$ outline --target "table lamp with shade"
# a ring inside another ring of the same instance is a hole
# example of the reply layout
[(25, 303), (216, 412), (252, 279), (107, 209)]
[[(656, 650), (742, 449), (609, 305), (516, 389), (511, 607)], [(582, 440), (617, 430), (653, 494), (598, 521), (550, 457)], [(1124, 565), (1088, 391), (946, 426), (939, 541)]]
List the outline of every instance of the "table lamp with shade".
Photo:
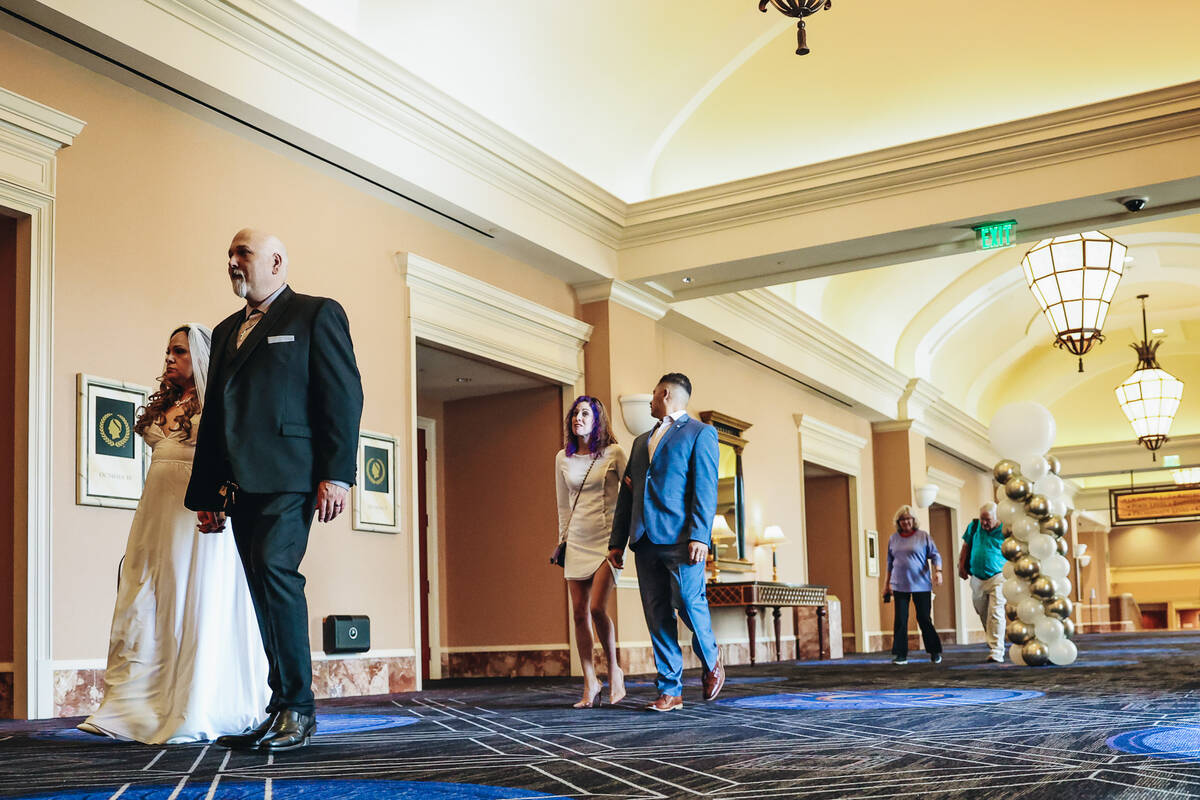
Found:
[(778, 577), (776, 551), (777, 545), (785, 540), (785, 537), (780, 526), (774, 525), (766, 527), (758, 538), (758, 544), (763, 545), (770, 545), (771, 549), (772, 567), (772, 582), (778, 582)]
[(733, 543), (737, 539), (736, 535), (729, 525), (725, 515), (718, 514), (714, 516), (712, 531), (712, 546), (710, 555), (712, 559), (712, 578), (715, 583), (719, 575), (719, 568), (718, 564), (719, 556), (718, 550), (721, 545)]

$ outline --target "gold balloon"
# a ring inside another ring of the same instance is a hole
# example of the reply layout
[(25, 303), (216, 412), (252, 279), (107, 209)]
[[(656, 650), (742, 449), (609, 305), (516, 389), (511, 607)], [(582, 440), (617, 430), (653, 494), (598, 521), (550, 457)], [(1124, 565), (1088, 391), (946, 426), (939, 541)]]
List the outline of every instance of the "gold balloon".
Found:
[(1057, 538), (1056, 543), (1057, 550), (1059, 554), (1065, 557), (1068, 553), (1068, 544), (1066, 538)]
[(1029, 625), (1018, 620), (1014, 620), (1009, 622), (1006, 629), (1008, 639), (1012, 644), (1023, 645), (1035, 637), (1033, 626)]
[(1013, 529), (1011, 524), (1007, 523), (1002, 523), (1002, 533), (1005, 538), (1009, 538), (1013, 537)]
[(1043, 522), (1040, 527), (1041, 532), (1050, 535), (1057, 537), (1065, 536), (1068, 531), (1067, 522), (1061, 517), (1056, 515), (1052, 515)]
[(1046, 645), (1035, 639), (1022, 645), (1022, 657), (1026, 664), (1030, 666), (1042, 666), (1049, 663), (1049, 654)]
[(1045, 496), (1034, 494), (1028, 497), (1025, 501), (1026, 508), (1029, 514), (1040, 520), (1044, 520), (1051, 516), (1049, 502)]
[(1011, 460), (1005, 459), (998, 462), (995, 466), (993, 472), (994, 480), (998, 483), (1002, 485), (1006, 484), (1012, 477), (1019, 475), (1019, 465)]
[(1052, 580), (1043, 575), (1040, 575), (1031, 581), (1030, 590), (1032, 594), (1043, 599), (1052, 599), (1055, 595), (1055, 588)]
[(1061, 467), (1061, 463), (1059, 459), (1052, 455), (1046, 455), (1045, 457), (1048, 464), (1050, 472), (1056, 475), (1060, 475)]
[(1026, 545), (1018, 540), (1010, 537), (1003, 540), (1001, 547), (1001, 552), (1008, 561), (1015, 561), (1028, 553)]
[(1005, 493), (1008, 498), (1015, 501), (1024, 501), (1033, 494), (1033, 483), (1018, 475), (1009, 479), (1004, 486)]
[(1040, 565), (1038, 560), (1029, 555), (1025, 555), (1014, 561), (1014, 573), (1019, 577), (1031, 581), (1040, 575)]
[(1011, 603), (1006, 603), (1005, 608), (1005, 614), (1010, 623), (1018, 620), (1018, 614), (1017, 607)]
[(1069, 618), (1064, 618), (1061, 620), (1064, 630), (1065, 637), (1069, 639), (1074, 637), (1075, 631), (1075, 623)]
[(1059, 595), (1052, 598), (1044, 603), (1045, 612), (1049, 615), (1057, 617), (1061, 620), (1066, 620), (1071, 614), (1073, 607), (1071, 600), (1064, 596)]

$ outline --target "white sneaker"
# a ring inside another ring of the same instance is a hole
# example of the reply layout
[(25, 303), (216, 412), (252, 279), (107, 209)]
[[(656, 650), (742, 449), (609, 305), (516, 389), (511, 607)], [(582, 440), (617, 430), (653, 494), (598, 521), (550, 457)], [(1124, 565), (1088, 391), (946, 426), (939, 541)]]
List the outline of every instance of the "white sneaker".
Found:
[(897, 665), (905, 665), (909, 662), (906, 657), (895, 656), (892, 660), (892, 664)]

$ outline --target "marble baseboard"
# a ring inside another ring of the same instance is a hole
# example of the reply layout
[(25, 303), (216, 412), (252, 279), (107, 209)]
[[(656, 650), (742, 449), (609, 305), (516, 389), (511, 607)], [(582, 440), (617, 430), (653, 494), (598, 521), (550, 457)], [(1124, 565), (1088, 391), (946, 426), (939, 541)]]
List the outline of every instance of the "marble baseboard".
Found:
[(11, 672), (0, 672), (0, 719), (11, 719), (14, 715), (14, 674)]
[[(314, 695), (319, 699), (391, 694), (412, 691), (416, 689), (414, 657), (373, 657), (368, 654), (360, 657), (315, 660), (312, 666)], [(73, 670), (54, 670), (54, 714), (58, 717), (86, 716), (97, 709), (102, 699), (104, 688), (104, 669), (77, 669)], [(0, 684), (0, 717), (3, 717), (3, 690)], [(11, 690), (9, 694), (11, 708)]]
[(441, 658), (442, 678), (519, 677), (554, 677), (570, 675), (570, 652), (565, 649), (549, 650), (522, 650), (443, 652)]

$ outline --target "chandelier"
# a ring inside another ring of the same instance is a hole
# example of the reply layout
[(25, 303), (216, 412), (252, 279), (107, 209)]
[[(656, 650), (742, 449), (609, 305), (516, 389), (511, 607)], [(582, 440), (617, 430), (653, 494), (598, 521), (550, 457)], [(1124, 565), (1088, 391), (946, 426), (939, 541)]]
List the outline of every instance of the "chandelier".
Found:
[(1086, 354), (1095, 343), (1103, 341), (1102, 330), (1111, 300), (1123, 273), (1126, 246), (1099, 231), (1081, 233), (1042, 240), (1026, 253), (1021, 262), (1027, 283), (1056, 336), (1055, 345), (1079, 357), (1079, 372), (1083, 371), (1082, 355)]
[(832, 5), (832, 0), (760, 0), (758, 7), (761, 12), (765, 13), (769, 4), (773, 5), (784, 15), (793, 18), (798, 18), (797, 29), (797, 39), (798, 45), (796, 55), (807, 55), (810, 51), (807, 45), (804, 17), (814, 14), (821, 10), (830, 10)]
[(1131, 345), (1139, 355), (1138, 369), (1115, 389), (1116, 396), (1140, 443), (1152, 452), (1152, 458), (1156, 458), (1153, 453), (1167, 440), (1167, 434), (1180, 404), (1183, 391), (1183, 382), (1161, 368), (1156, 359), (1156, 353), (1162, 341), (1149, 342), (1147, 332), (1145, 306), (1146, 294), (1141, 294), (1143, 323), (1143, 341)]

